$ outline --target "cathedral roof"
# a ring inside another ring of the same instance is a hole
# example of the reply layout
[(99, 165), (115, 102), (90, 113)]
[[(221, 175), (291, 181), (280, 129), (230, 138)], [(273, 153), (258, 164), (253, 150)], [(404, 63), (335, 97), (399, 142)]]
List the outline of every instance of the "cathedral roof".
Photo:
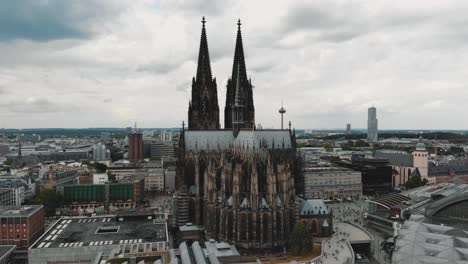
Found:
[(185, 131), (184, 139), (185, 141), (185, 149), (194, 151), (211, 150), (226, 150), (230, 148), (233, 143), (235, 139), (232, 130), (199, 130), (197, 131)]
[(263, 147), (270, 149), (292, 149), (292, 144), (289, 130), (241, 130), (236, 138), (232, 130), (190, 130), (185, 132), (184, 138), (185, 142), (185, 150), (190, 151), (225, 150), (227, 150), (233, 147), (237, 147), (246, 148), (254, 151), (259, 150)]
[(234, 142), (234, 146), (237, 146), (256, 150), (261, 149), (262, 145), (266, 145), (267, 149), (290, 149), (292, 146), (290, 134), (288, 130), (260, 130), (252, 131), (240, 131), (237, 137)]

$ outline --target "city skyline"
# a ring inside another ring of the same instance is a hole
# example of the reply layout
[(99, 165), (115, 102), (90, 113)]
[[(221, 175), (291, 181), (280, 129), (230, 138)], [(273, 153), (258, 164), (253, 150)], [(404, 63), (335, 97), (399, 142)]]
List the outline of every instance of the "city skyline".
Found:
[[(350, 122), (354, 128), (366, 128), (366, 111), (371, 105), (379, 108), (379, 129), (468, 129), (459, 119), (467, 109), (463, 101), (467, 94), (464, 62), (468, 55), (464, 40), (468, 34), (462, 26), (466, 20), (463, 15), (468, 9), (467, 3), (453, 1), (416, 3), (399, 2), (345, 3), (337, 2), (295, 3), (269, 3), (268, 13), (263, 12), (265, 4), (260, 1), (252, 3), (197, 1), (188, 3), (169, 1), (151, 1), (134, 3), (126, 1), (89, 1), (80, 3), (17, 1), (4, 4), (0, 14), (6, 20), (0, 27), (0, 52), (5, 55), (0, 65), (0, 125), (4, 127), (25, 128), (61, 127), (68, 128), (95, 127), (125, 127), (137, 121), (141, 127), (178, 127), (185, 118), (191, 85), (189, 76), (193, 76), (196, 68), (201, 16), (206, 16), (213, 76), (217, 77), (219, 108), (224, 109), (226, 81), (230, 77), (238, 17), (242, 20), (247, 70), (255, 86), (256, 122), (265, 127), (280, 128), (280, 116), (277, 111), (283, 99), (286, 110), (285, 123), (291, 120), (295, 128), (339, 128)], [(221, 114), (220, 123), (225, 123)]]

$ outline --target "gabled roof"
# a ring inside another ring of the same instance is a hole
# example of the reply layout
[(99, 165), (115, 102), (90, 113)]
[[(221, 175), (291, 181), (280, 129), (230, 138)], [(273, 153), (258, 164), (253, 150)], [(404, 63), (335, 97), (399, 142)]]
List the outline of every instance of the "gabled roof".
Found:
[(416, 169), (412, 171), (410, 176), (413, 177), (421, 177), (421, 174), (418, 168), (416, 168)]

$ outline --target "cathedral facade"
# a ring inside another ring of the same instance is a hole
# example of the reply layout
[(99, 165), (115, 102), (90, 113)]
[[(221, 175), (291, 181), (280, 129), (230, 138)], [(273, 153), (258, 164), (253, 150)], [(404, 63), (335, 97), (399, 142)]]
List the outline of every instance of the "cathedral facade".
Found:
[(178, 179), (180, 187), (190, 194), (189, 221), (204, 226), (208, 237), (229, 242), (246, 249), (281, 248), (286, 244), (289, 233), (296, 221), (294, 178), (296, 162), (296, 150), (295, 135), (290, 129), (282, 130), (257, 130), (255, 126), (255, 113), (251, 80), (247, 78), (240, 23), (238, 27), (232, 74), (227, 84), (225, 115), (225, 128), (220, 130), (216, 81), (211, 75), (211, 70), (205, 25), (203, 18), (197, 73), (192, 82), (192, 97), (189, 103), (188, 117), (189, 121), (188, 129), (182, 129), (179, 144)]

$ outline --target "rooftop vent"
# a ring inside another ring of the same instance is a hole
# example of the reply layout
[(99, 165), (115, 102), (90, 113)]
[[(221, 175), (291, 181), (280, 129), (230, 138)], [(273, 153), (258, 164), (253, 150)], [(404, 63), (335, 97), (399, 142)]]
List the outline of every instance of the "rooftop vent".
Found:
[(100, 226), (102, 227), (98, 227), (96, 231), (96, 234), (102, 234), (117, 233), (119, 231), (120, 227), (121, 226)]

